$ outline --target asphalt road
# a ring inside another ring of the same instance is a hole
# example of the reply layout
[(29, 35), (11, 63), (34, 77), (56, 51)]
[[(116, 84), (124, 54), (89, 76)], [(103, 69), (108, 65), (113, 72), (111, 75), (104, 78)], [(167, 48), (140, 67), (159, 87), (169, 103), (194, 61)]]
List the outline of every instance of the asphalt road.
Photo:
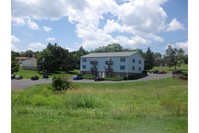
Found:
[[(149, 74), (149, 75), (143, 78), (136, 80), (119, 81), (97, 81), (97, 82), (93, 80), (85, 80), (87, 79), (79, 80), (72, 80), (74, 81), (70, 80), (73, 82), (91, 83), (111, 83), (126, 82), (131, 82), (144, 81), (155, 80), (159, 79), (168, 78), (172, 77), (172, 74)], [(52, 83), (52, 79), (41, 79), (34, 81), (33, 81), (29, 79), (23, 79), (19, 80), (12, 80), (11, 83), (12, 90), (21, 89), (23, 89), (37, 84), (48, 83)]]
[(41, 79), (33, 81), (30, 79), (29, 79), (13, 80), (15, 79), (11, 80), (11, 86), (12, 90), (21, 89), (23, 89), (37, 84), (48, 83), (52, 83), (52, 79)]

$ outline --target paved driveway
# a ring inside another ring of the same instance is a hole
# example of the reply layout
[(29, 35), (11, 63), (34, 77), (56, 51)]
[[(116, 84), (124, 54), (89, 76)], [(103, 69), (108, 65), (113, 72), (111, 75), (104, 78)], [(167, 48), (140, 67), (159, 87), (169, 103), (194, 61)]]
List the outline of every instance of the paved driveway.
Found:
[(30, 79), (22, 79), (20, 80), (11, 80), (11, 86), (12, 90), (19, 89), (23, 89), (37, 84), (48, 83), (52, 83), (52, 79), (41, 79), (33, 81)]
[[(76, 82), (91, 83), (111, 83), (126, 82), (131, 82), (144, 81), (155, 80), (164, 78), (168, 78), (172, 77), (172, 74), (149, 74), (149, 75), (143, 78), (136, 80), (119, 81), (101, 81), (97, 82), (93, 80), (85, 80), (87, 79), (79, 80), (74, 80), (71, 82)], [(33, 81), (29, 79), (23, 79), (19, 80), (12, 80), (11, 82), (12, 90), (21, 89), (23, 89), (37, 84), (48, 83), (52, 83), (52, 79), (38, 79), (40, 80)]]

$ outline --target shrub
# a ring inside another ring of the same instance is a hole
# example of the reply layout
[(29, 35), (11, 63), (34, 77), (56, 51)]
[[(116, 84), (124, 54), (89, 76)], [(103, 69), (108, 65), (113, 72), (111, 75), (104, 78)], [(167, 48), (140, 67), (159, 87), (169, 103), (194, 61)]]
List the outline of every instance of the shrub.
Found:
[(182, 75), (188, 77), (188, 73), (187, 72), (183, 72)]
[(96, 77), (94, 75), (86, 74), (87, 75), (83, 75), (83, 79), (94, 79)]
[(128, 80), (135, 80), (143, 77), (143, 74), (137, 73), (136, 75), (136, 73), (128, 77)]
[(159, 71), (158, 74), (166, 74), (168, 72), (164, 71)]
[(174, 74), (182, 74), (183, 73), (182, 70), (175, 70), (171, 73)]
[(154, 74), (158, 74), (159, 72), (159, 70), (154, 70), (153, 72)]
[(105, 80), (114, 81), (119, 81), (123, 80), (123, 78), (118, 76), (114, 76), (116, 77), (106, 77)]
[(66, 90), (72, 87), (71, 81), (70, 83), (66, 78), (57, 77), (53, 77), (53, 84), (52, 82), (53, 89), (57, 91)]

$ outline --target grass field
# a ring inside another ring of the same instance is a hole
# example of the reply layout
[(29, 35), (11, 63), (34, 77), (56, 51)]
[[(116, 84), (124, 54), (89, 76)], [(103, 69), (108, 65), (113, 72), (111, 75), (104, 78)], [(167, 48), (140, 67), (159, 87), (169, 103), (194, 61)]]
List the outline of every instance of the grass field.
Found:
[[(39, 74), (38, 71), (32, 70), (27, 70), (21, 69), (16, 73), (14, 74), (18, 75), (22, 75), (24, 77), (22, 78), (29, 79), (33, 76), (35, 75), (39, 76), (40, 80), (42, 78), (42, 74)], [(62, 72), (58, 72), (55, 74), (56, 73), (51, 73), (49, 76), (49, 78), (52, 78), (54, 76), (64, 76), (70, 78), (71, 78), (72, 75), (77, 75), (75, 74), (79, 73), (79, 70), (76, 70), (72, 71), (68, 73)]]
[[(174, 67), (170, 67), (170, 68), (167, 66), (160, 66), (162, 67), (159, 66), (157, 67), (152, 67), (154, 68), (149, 71), (157, 70), (162, 71), (166, 71), (168, 73), (172, 73), (172, 72), (174, 69)], [(181, 66), (177, 66), (176, 69), (178, 70), (182, 70), (184, 72), (188, 72), (188, 64), (182, 64)]]
[(91, 83), (75, 83), (75, 88), (64, 93), (58, 93), (52, 92), (50, 84), (37, 85), (21, 91), (12, 91), (12, 133), (67, 133), (65, 132), (72, 133), (188, 133), (188, 92), (187, 81), (178, 80), (170, 78), (168, 79), (164, 79), (144, 82), (124, 83), (111, 83), (107, 84), (99, 83), (101, 84)]

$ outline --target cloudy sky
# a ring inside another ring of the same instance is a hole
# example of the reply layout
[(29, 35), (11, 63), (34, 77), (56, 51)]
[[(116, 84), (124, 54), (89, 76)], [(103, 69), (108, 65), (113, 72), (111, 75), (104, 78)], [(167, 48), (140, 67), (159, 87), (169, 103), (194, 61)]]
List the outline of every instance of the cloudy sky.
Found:
[(149, 47), (155, 52), (165, 53), (165, 48), (169, 45), (179, 48), (180, 47), (187, 51), (188, 43), (188, 5), (187, 0), (11, 0), (12, 8), (12, 15), (11, 19), (12, 21), (11, 32), (12, 50), (17, 51), (25, 51), (27, 50), (40, 51), (45, 48), (49, 42), (54, 44), (55, 43), (71, 51), (79, 49), (82, 45), (87, 51), (92, 50), (100, 46), (105, 46), (111, 43), (119, 43), (125, 48), (141, 48), (144, 52)]

